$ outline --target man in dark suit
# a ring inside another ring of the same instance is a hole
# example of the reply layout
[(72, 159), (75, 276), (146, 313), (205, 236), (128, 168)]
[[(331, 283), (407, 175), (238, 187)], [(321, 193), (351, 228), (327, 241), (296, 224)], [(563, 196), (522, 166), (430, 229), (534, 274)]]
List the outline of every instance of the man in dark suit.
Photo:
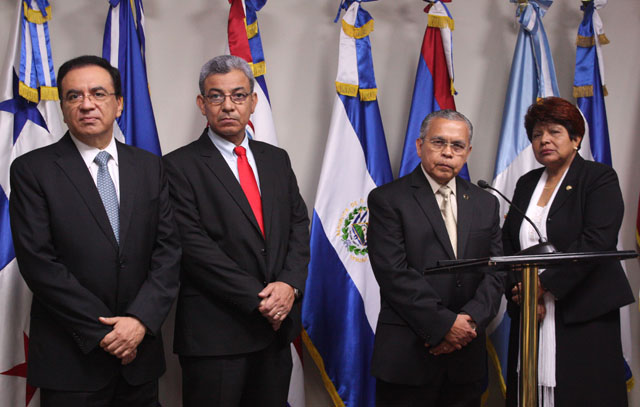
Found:
[(436, 266), (438, 260), (479, 258), (502, 253), (497, 201), (495, 197), (457, 176), (464, 165), (471, 150), (472, 125), (465, 116), (455, 111), (445, 110), (432, 113), (423, 121), (416, 146), (421, 162), (411, 174), (371, 191), (368, 201), (370, 213), (368, 236), (369, 253), (373, 269), (381, 290), (381, 309), (377, 326), (372, 363), (372, 373), (377, 379), (377, 406), (479, 406), (486, 369), (485, 328), (497, 311), (503, 288), (503, 276), (496, 273), (471, 273), (451, 272), (424, 276), (424, 269)]
[(265, 143), (250, 140), (244, 131), (257, 102), (252, 71), (245, 61), (235, 56), (223, 55), (210, 60), (201, 69), (197, 104), (209, 124), (198, 140), (166, 156), (165, 162), (169, 176), (171, 194), (184, 250), (182, 262), (181, 287), (177, 306), (174, 349), (179, 355), (183, 374), (183, 401), (185, 406), (285, 406), (292, 364), (289, 344), (301, 330), (300, 301), (306, 278), (309, 252), (307, 210), (298, 190), (296, 179), (285, 151)]
[(59, 92), (64, 120), (70, 129), (60, 141), (17, 158), (11, 168), (10, 216), (16, 255), (21, 273), (34, 295), (31, 313), (28, 383), (41, 389), (41, 406), (158, 406), (158, 378), (165, 368), (160, 328), (178, 291), (180, 248), (169, 200), (168, 186), (159, 157), (118, 142), (113, 139), (113, 122), (121, 113), (123, 104), (118, 71), (105, 60), (94, 56), (84, 56), (65, 62), (58, 72)]

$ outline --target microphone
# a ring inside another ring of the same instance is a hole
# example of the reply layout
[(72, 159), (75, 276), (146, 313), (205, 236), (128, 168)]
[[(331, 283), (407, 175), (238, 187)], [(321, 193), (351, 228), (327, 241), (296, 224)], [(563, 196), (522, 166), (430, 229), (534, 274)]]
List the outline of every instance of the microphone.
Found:
[(539, 237), (539, 244), (532, 246), (517, 253), (519, 255), (528, 255), (557, 253), (558, 252), (554, 246), (544, 238), (535, 224), (521, 209), (516, 206), (503, 194), (484, 180), (478, 180), (477, 184), (480, 188), (489, 189), (496, 192), (501, 197), (526, 220), (535, 230)]

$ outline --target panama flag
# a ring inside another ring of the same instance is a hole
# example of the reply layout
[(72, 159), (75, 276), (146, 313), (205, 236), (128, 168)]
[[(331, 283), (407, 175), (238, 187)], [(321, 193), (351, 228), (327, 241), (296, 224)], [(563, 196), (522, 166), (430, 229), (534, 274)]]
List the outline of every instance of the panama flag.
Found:
[[(511, 199), (517, 181), (522, 175), (541, 165), (536, 161), (524, 127), (524, 117), (529, 106), (539, 98), (559, 95), (554, 66), (545, 31), (542, 22), (542, 18), (554, 0), (529, 0), (528, 2), (518, 4), (516, 14), (520, 27), (513, 58), (503, 114), (502, 124), (493, 182), (494, 187), (501, 191)], [(506, 391), (505, 380), (510, 319), (505, 312), (506, 302), (504, 296), (498, 314), (487, 330), (490, 339), (487, 343), (489, 355), (499, 373), (501, 388), (504, 395)], [(501, 198), (501, 221), (508, 210), (508, 206)], [(510, 0), (513, 4), (519, 0)]]
[(19, 273), (13, 247), (9, 220), (8, 199), (10, 194), (9, 179), (9, 168), (13, 159), (29, 151), (51, 143), (60, 138), (64, 132), (59, 106), (54, 67), (52, 61), (48, 24), (51, 17), (51, 8), (46, 0), (28, 0), (16, 2), (16, 16), (14, 26), (10, 28), (11, 34), (0, 75), (0, 207), (0, 406), (39, 406), (39, 397), (36, 389), (26, 384), (31, 294)]
[(341, 7), (347, 10), (342, 20), (335, 99), (313, 215), (311, 230), (311, 258), (303, 306), (304, 343), (322, 374), (324, 383), (335, 405), (359, 407), (375, 406), (375, 381), (369, 372), (376, 324), (380, 307), (379, 288), (373, 274), (367, 253), (368, 195), (372, 189), (392, 180), (387, 148), (378, 103), (369, 36), (374, 26), (374, 20), (361, 6), (359, 1), (343, 1)]
[[(588, 134), (588, 143), (584, 139), (582, 145), (588, 144), (589, 149), (581, 148), (580, 154), (584, 157), (613, 167), (604, 96), (608, 95), (604, 81), (604, 63), (601, 46), (610, 43), (604, 33), (603, 23), (597, 11), (607, 5), (607, 0), (595, 0), (582, 5), (583, 19), (578, 29), (576, 59), (573, 91), (573, 95), (577, 100), (577, 104), (583, 115), (587, 124)], [(620, 311), (621, 335), (628, 391), (633, 387), (633, 376), (630, 366), (632, 354), (629, 306), (624, 306)]]
[(257, 20), (257, 12), (266, 4), (267, 0), (228, 0), (231, 3), (228, 22), (228, 50), (230, 54), (243, 58), (249, 63), (253, 71), (256, 83), (254, 90), (258, 97), (257, 105), (251, 117), (247, 130), (252, 138), (277, 146), (277, 139), (265, 77), (266, 67), (259, 28)]
[(107, 16), (103, 41), (102, 56), (120, 71), (124, 101), (124, 108), (122, 114), (117, 120), (118, 126), (114, 126), (116, 136), (119, 140), (161, 156), (159, 140), (149, 92), (146, 69), (145, 55), (144, 14), (142, 0), (109, 0), (109, 11)]
[[(427, 14), (427, 25), (420, 53), (405, 141), (400, 167), (399, 176), (403, 176), (413, 171), (419, 162), (415, 143), (419, 136), (421, 123), (428, 114), (434, 111), (446, 109), (456, 110), (454, 99), (455, 90), (453, 83), (454, 74), (453, 60), (452, 32), (454, 28), (454, 21), (448, 9), (443, 3), (452, 1), (450, 0), (436, 0), (433, 4), (429, 4), (424, 10)], [(469, 179), (466, 163), (460, 174), (464, 179)]]

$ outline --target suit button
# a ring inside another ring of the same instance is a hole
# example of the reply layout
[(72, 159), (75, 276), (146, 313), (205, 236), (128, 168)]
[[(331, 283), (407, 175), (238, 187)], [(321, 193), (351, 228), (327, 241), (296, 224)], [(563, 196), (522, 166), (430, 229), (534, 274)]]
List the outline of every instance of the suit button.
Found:
[(457, 280), (456, 283), (456, 287), (460, 288), (461, 286), (462, 288), (462, 282), (459, 280)]
[(266, 286), (267, 286), (267, 281), (263, 281), (263, 285)]
[(260, 251), (263, 256), (266, 256), (267, 252), (266, 253), (266, 249), (262, 248)]

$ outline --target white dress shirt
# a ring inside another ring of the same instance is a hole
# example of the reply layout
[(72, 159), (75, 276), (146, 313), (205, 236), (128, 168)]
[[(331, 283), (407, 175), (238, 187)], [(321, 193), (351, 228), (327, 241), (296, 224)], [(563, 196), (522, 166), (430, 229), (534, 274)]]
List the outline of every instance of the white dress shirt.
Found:
[(71, 137), (88, 169), (94, 182), (97, 187), (97, 174), (99, 166), (93, 161), (99, 152), (104, 151), (108, 152), (111, 156), (107, 164), (108, 170), (115, 187), (118, 201), (120, 204), (119, 174), (118, 154), (115, 139), (112, 137), (108, 146), (103, 150), (85, 144), (70, 133)]
[[(240, 181), (239, 178), (237, 160), (237, 156), (234, 151), (236, 145), (223, 138), (216, 134), (209, 128), (208, 134), (210, 139), (216, 148), (218, 149), (237, 180)], [(249, 146), (249, 139), (245, 132), (245, 136), (240, 146), (245, 147), (248, 162), (250, 165), (254, 174), (259, 191), (260, 191), (260, 182), (255, 159)]]

